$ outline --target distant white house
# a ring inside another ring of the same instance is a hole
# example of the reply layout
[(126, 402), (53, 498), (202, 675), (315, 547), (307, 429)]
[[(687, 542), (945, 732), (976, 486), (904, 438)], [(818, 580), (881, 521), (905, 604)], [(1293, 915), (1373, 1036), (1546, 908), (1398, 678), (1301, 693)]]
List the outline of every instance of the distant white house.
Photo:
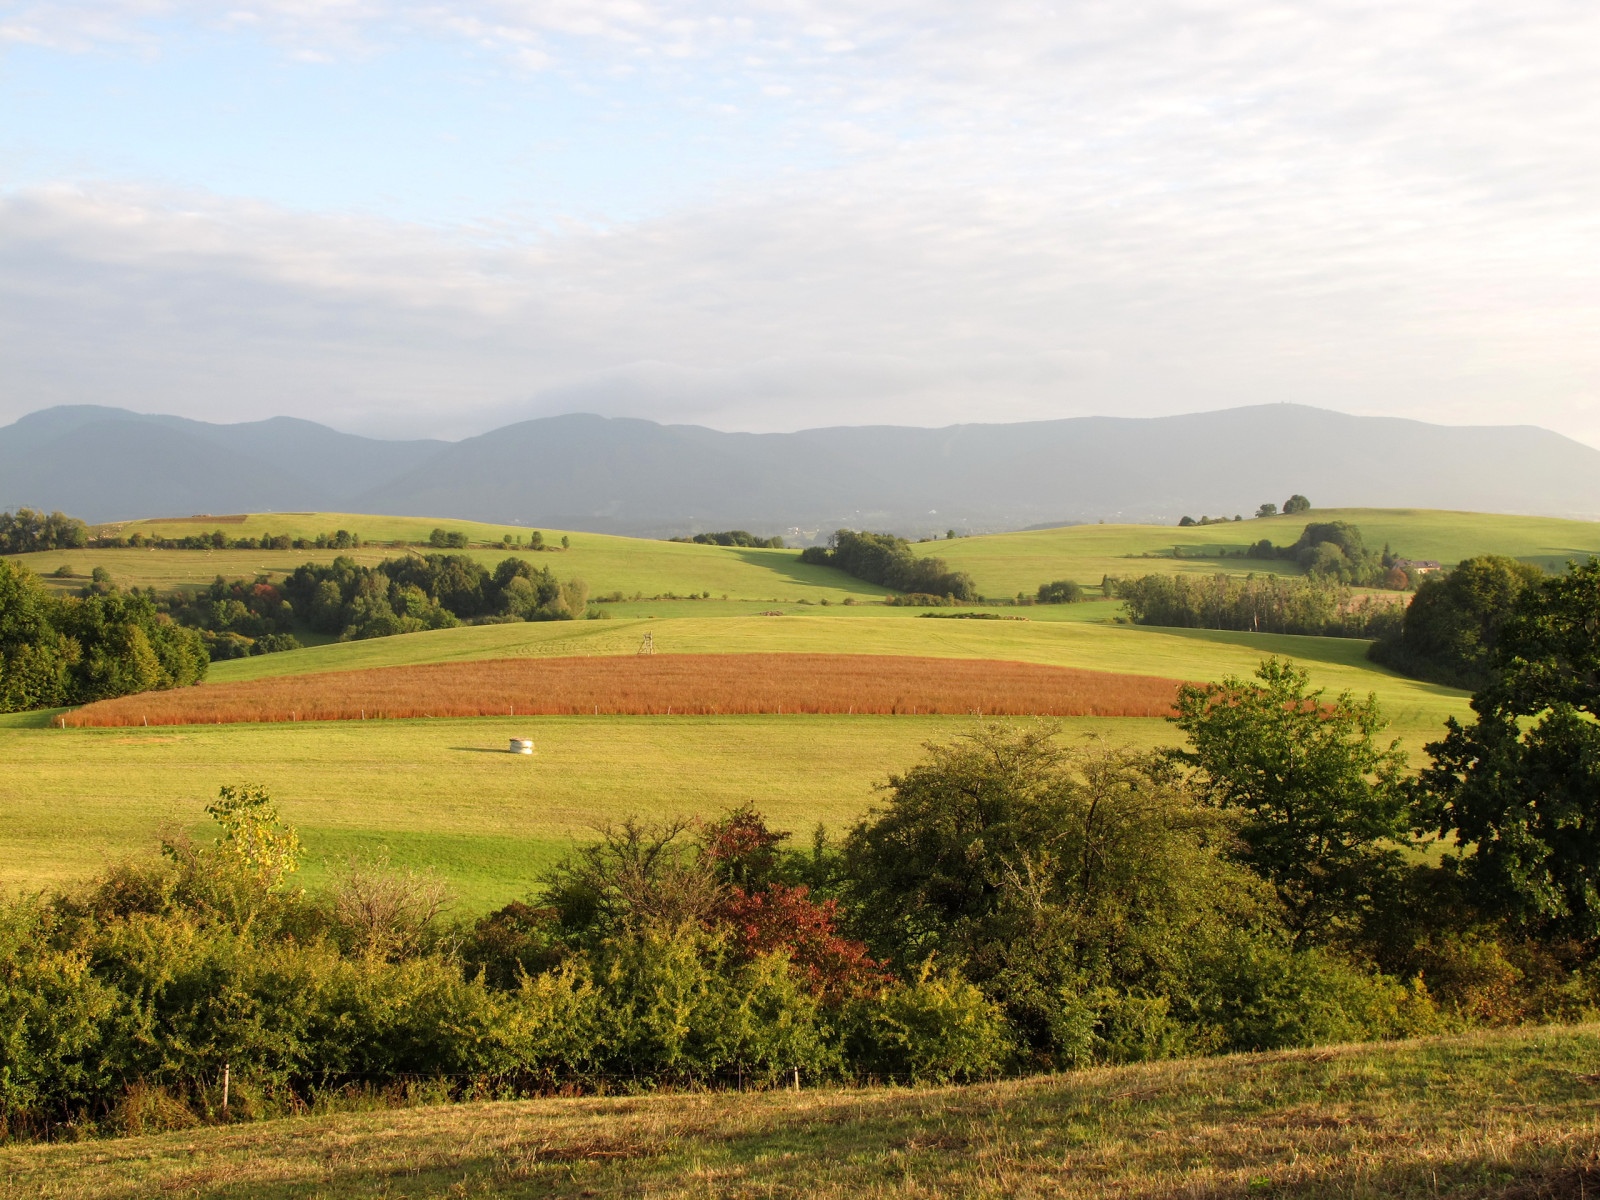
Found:
[(1443, 569), (1442, 564), (1434, 560), (1396, 559), (1395, 565), (1409, 572), (1425, 574)]

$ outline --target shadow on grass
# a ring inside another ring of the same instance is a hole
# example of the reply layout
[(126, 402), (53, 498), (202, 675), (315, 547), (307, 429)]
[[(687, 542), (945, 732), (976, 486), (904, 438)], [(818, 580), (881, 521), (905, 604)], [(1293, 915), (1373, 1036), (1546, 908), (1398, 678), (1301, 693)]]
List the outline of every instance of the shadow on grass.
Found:
[(798, 586), (815, 587), (829, 587), (862, 595), (883, 596), (891, 594), (888, 590), (855, 578), (836, 568), (801, 563), (797, 556), (780, 551), (730, 547), (729, 551), (750, 565), (759, 567)]
[(62, 716), (73, 711), (71, 707), (59, 708), (0, 714), (0, 729), (41, 729), (55, 726)]

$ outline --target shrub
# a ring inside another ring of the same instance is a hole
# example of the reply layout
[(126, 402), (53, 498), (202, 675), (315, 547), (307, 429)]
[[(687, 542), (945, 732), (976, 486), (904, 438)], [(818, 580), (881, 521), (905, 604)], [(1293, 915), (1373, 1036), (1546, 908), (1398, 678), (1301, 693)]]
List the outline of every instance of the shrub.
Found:
[(1076, 581), (1060, 580), (1044, 584), (1039, 587), (1036, 598), (1040, 604), (1078, 603), (1085, 598), (1084, 590)]
[(905, 1082), (940, 1083), (991, 1076), (999, 1071), (1011, 1053), (1001, 1010), (975, 986), (953, 973), (936, 971), (930, 958), (913, 980), (892, 984), (877, 995), (850, 1004), (844, 1016), (846, 1047), (849, 1060), (858, 1072)]

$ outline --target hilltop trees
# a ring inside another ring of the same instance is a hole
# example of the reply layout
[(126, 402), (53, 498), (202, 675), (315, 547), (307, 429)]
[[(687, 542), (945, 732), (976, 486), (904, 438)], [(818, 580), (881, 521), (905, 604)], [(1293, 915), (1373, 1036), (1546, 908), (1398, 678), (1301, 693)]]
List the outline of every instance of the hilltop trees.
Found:
[(886, 534), (876, 534), (840, 529), (830, 538), (829, 547), (808, 547), (800, 556), (801, 562), (835, 567), (854, 577), (889, 588), (900, 593), (945, 596), (961, 601), (977, 599), (976, 587), (967, 572), (951, 571), (943, 559), (917, 556), (905, 539)]
[(730, 530), (732, 531), (699, 533), (689, 537), (675, 537), (667, 540), (678, 542), (733, 547), (783, 549), (786, 546), (781, 536), (762, 538), (743, 530)]
[(1304, 495), (1294, 494), (1283, 505), (1282, 511), (1284, 515), (1295, 515), (1311, 510), (1311, 503)]

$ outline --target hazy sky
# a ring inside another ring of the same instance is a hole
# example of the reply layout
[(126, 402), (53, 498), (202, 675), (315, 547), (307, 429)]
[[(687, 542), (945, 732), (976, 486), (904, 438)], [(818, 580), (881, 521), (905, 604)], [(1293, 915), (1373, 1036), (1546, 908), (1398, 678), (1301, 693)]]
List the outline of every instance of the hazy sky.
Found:
[(93, 402), (228, 421), (287, 413), (374, 435), (464, 436), (519, 418), (579, 410), (761, 431), (843, 423), (937, 424), (1098, 414), (1151, 415), (1283, 400), (1452, 423), (1538, 423), (1600, 446), (1600, 6), (1592, 1), (1101, 0), (1050, 4), (929, 0), (512, 0), (408, 4), (366, 0), (0, 2), (0, 423), (49, 404)]

